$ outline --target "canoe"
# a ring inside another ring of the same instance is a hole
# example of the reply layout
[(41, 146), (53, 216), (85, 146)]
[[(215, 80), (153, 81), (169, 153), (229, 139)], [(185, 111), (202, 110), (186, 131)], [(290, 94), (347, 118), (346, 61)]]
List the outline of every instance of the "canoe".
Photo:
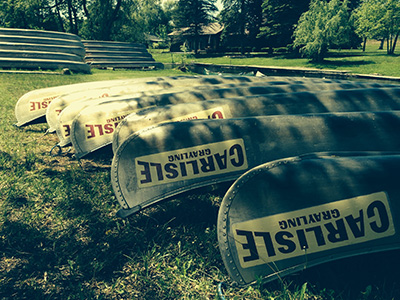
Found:
[[(71, 142), (70, 137), (72, 124), (75, 117), (77, 116), (87, 107), (107, 102), (122, 101), (128, 100), (126, 96), (94, 97), (88, 95), (95, 95), (100, 92), (96, 90), (92, 90), (90, 94), (85, 92), (83, 96), (78, 96), (78, 93), (72, 94), (65, 97), (60, 97), (53, 102), (46, 115), (50, 128), (54, 128), (60, 141), (58, 145), (62, 147), (69, 145)], [(188, 87), (184, 83), (184, 79), (174, 87), (165, 89), (161, 88), (163, 85), (158, 86), (152, 85), (150, 90), (144, 91), (145, 89), (137, 93), (129, 93), (129, 98), (138, 99), (141, 97), (165, 94), (177, 93), (190, 90), (200, 92), (203, 90), (207, 90), (237, 87), (244, 87), (261, 85), (265, 87), (268, 83), (263, 82), (259, 83), (255, 82), (249, 82), (230, 84), (200, 85)], [(91, 98), (72, 102), (62, 110), (58, 107), (54, 108), (60, 101), (69, 99), (71, 96), (83, 98), (87, 96)], [(105, 94), (124, 93), (128, 91), (122, 87), (120, 91), (118, 87), (108, 89), (108, 92), (102, 90)], [(279, 84), (284, 84), (288, 82), (271, 82), (272, 85)], [(57, 115), (56, 113), (51, 114), (51, 110), (55, 112), (60, 109), (61, 113)], [(112, 107), (114, 108), (118, 107), (118, 104)], [(107, 113), (106, 109), (103, 114)], [(183, 83), (183, 87), (179, 86)]]
[(303, 91), (334, 90), (369, 87), (374, 86), (376, 84), (358, 83), (354, 82), (338, 83), (322, 83), (306, 82), (303, 84), (286, 84), (276, 85), (253, 83), (254, 86), (245, 86), (241, 87), (206, 89), (199, 91), (191, 91), (168, 93), (157, 95), (137, 98), (127, 99), (120, 98), (116, 100), (104, 102), (100, 104), (89, 107), (83, 110), (77, 115), (72, 124), (71, 131), (71, 141), (75, 149), (75, 154), (78, 159), (99, 149), (111, 144), (112, 140), (112, 136), (119, 123), (128, 115), (138, 110), (152, 106), (161, 106), (182, 103), (196, 102), (215, 99), (228, 99), (234, 97), (278, 93), (287, 93)]
[(144, 129), (131, 135), (118, 149), (113, 159), (111, 169), (111, 180), (114, 192), (121, 207), (117, 215), (126, 217), (160, 201), (198, 188), (232, 182), (248, 170), (268, 161), (319, 151), (400, 151), (400, 111), (389, 112), (363, 112), (268, 116), (231, 119), (202, 120), (165, 123)]
[(93, 55), (86, 55), (84, 60), (88, 63), (94, 61), (103, 61), (112, 62), (116, 61), (125, 62), (146, 61), (156, 61), (150, 56), (141, 56), (137, 55), (127, 56), (113, 56)]
[(3, 58), (33, 58), (37, 59), (58, 60), (75, 61), (79, 62), (83, 62), (82, 57), (73, 54), (54, 52), (29, 51), (11, 50), (6, 51), (4, 50), (0, 50), (0, 57)]
[(267, 115), (297, 114), (339, 112), (400, 110), (400, 85), (399, 88), (380, 88), (345, 90), (301, 92), (296, 93), (270, 94), (224, 99), (211, 100), (192, 103), (187, 103), (171, 105), (167, 105), (160, 107), (152, 107), (140, 110), (129, 115), (121, 121), (115, 130), (112, 142), (113, 152), (116, 153), (118, 147), (132, 134), (149, 126), (170, 121), (178, 121), (198, 119), (213, 119), (245, 117)]
[(87, 48), (101, 48), (99, 49), (106, 48), (115, 48), (113, 47), (119, 48), (138, 49), (147, 51), (145, 45), (140, 43), (121, 42), (117, 41), (109, 41), (89, 40), (82, 40), (82, 41)]
[(58, 97), (67, 93), (71, 93), (84, 90), (88, 90), (100, 87), (110, 86), (120, 84), (124, 84), (133, 80), (117, 80), (101, 81), (89, 82), (58, 86), (33, 90), (20, 97), (15, 106), (15, 114), (17, 121), (16, 126), (21, 126), (30, 124), (45, 116), (47, 108), (51, 102)]
[(26, 43), (4, 42), (0, 42), (0, 50), (18, 50), (35, 51), (52, 52), (56, 52), (74, 54), (79, 56), (83, 58), (85, 55), (85, 50), (83, 47), (72, 45), (52, 45), (42, 44)]
[(74, 72), (77, 72), (89, 74), (91, 71), (91, 67), (87, 64), (81, 61), (58, 60), (56, 59), (31, 58), (20, 58), (0, 57), (0, 68), (6, 68), (27, 69), (31, 69), (38, 70), (36, 69), (51, 70), (56, 70), (60, 69), (67, 68)]
[(52, 87), (33, 90), (20, 97), (15, 106), (15, 113), (17, 120), (16, 126), (21, 126), (30, 124), (32, 122), (41, 122), (41, 118), (45, 116), (48, 107), (53, 100), (62, 95), (74, 93), (83, 91), (85, 93), (90, 90), (98, 88), (105, 88), (118, 85), (128, 85), (133, 83), (151, 81), (168, 81), (168, 78), (176, 80), (187, 77), (189, 76), (179, 76), (177, 77), (168, 77), (146, 78), (122, 79), (118, 80), (98, 81), (88, 82), (66, 85)]
[(296, 157), (286, 158), (265, 163), (250, 170), (240, 177), (230, 188), (224, 197), (220, 207), (218, 218), (218, 238), (221, 255), (230, 276), (234, 282), (243, 285), (257, 281), (268, 282), (313, 266), (347, 257), (370, 253), (386, 251), (400, 248), (400, 235), (397, 227), (400, 216), (400, 187), (398, 183), (398, 171), (400, 167), (400, 153), (333, 153), (317, 154), (313, 153)]
[(49, 131), (54, 132), (56, 128), (58, 115), (67, 106), (76, 101), (98, 98), (103, 98), (120, 95), (128, 95), (132, 97), (138, 93), (151, 90), (162, 89), (167, 89), (175, 87), (187, 88), (188, 89), (195, 86), (225, 84), (243, 84), (247, 83), (249, 84), (258, 82), (279, 85), (293, 83), (346, 83), (349, 81), (339, 81), (320, 79), (310, 79), (283, 77), (265, 77), (233, 76), (180, 76), (176, 77), (168, 77), (140, 79), (133, 79), (132, 81), (112, 86), (107, 86), (81, 90), (76, 92), (72, 91), (54, 100), (46, 111), (46, 120), (49, 126)]
[(40, 37), (56, 38), (60, 39), (64, 39), (81, 42), (81, 38), (78, 36), (74, 34), (61, 32), (52, 31), (38, 30), (29, 29), (11, 28), (0, 28), (0, 34), (2, 35), (19, 36)]
[(112, 58), (112, 57), (127, 56), (133, 56), (131, 57), (141, 56), (150, 58), (153, 56), (145, 50), (139, 50), (141, 49), (135, 50), (108, 50), (102, 49), (104, 50), (90, 49), (86, 48), (86, 55), (92, 56), (93, 55), (99, 55), (106, 56)]
[(0, 41), (5, 42), (14, 43), (18, 43), (35, 44), (42, 45), (65, 46), (70, 46), (79, 47), (83, 49), (84, 45), (81, 41), (54, 37), (35, 36), (13, 35), (4, 35), (0, 33)]
[(102, 60), (104, 61), (94, 61), (90, 62), (90, 66), (93, 68), (108, 68), (106, 67), (119, 68), (131, 69), (136, 68), (148, 68), (155, 67), (153, 68), (163, 69), (164, 67), (165, 66), (161, 63), (152, 61), (144, 61), (146, 60), (132, 62), (120, 61)]

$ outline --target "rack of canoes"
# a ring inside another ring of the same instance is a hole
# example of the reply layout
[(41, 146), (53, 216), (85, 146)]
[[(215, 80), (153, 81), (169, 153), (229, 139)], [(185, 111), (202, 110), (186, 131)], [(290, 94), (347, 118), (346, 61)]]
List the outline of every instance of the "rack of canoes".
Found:
[(92, 40), (83, 40), (78, 36), (73, 34), (58, 32), (39, 30), (7, 28), (0, 28), (0, 68), (5, 69), (47, 70), (68, 69), (74, 72), (90, 73), (91, 68), (97, 68), (101, 69), (110, 68), (115, 69), (119, 68), (130, 69), (159, 69), (164, 67), (162, 63), (156, 62), (152, 56), (147, 50), (144, 44), (123, 42), (104, 41)]
[(251, 284), (259, 280), (270, 281), (329, 261), (362, 254), (400, 249), (400, 190), (397, 173), (400, 168), (400, 85), (365, 81), (334, 80), (318, 78), (226, 76), (179, 76), (94, 82), (34, 90), (22, 96), (17, 102), (15, 110), (18, 128), (40, 122), (47, 122), (49, 131), (57, 135), (59, 142), (49, 154), (60, 155), (68, 145), (77, 159), (95, 159), (100, 152), (112, 159), (110, 175), (113, 190), (120, 207), (117, 216), (126, 218), (168, 199), (180, 197), (186, 201), (185, 195), (205, 192), (210, 187), (218, 187), (226, 193), (220, 205), (217, 223), (218, 240), (222, 258), (232, 281), (241, 285)]
[(49, 31), (34, 30), (26, 29), (0, 28), (0, 68), (7, 69), (49, 70), (68, 69), (75, 72), (90, 73), (90, 67), (84, 62), (85, 49), (83, 44), (78, 36), (72, 34)]
[(151, 54), (147, 50), (144, 44), (136, 43), (103, 41), (91, 40), (84, 40), (83, 43), (85, 46), (86, 53), (85, 60), (91, 67), (100, 69), (111, 68), (115, 69), (119, 68), (132, 69), (130, 68), (139, 69), (151, 69), (155, 68), (159, 69), (163, 69), (163, 64), (155, 61)]

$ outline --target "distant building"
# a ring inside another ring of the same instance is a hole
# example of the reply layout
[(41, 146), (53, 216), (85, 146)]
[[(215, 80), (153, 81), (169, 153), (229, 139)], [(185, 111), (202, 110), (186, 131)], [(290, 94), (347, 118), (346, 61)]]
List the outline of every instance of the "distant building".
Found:
[[(199, 31), (198, 44), (198, 50), (215, 51), (219, 49), (221, 36), (224, 26), (218, 23), (211, 23), (207, 25), (202, 25)], [(170, 49), (171, 52), (179, 52), (182, 45), (186, 44), (189, 51), (194, 51), (196, 48), (196, 38), (195, 33), (193, 27), (184, 27), (186, 28), (181, 28), (169, 34), (168, 35), (170, 39), (171, 44)]]
[(165, 42), (165, 40), (155, 35), (147, 34), (145, 34), (145, 38), (146, 46), (148, 46), (152, 45), (153, 48), (156, 45), (164, 44)]

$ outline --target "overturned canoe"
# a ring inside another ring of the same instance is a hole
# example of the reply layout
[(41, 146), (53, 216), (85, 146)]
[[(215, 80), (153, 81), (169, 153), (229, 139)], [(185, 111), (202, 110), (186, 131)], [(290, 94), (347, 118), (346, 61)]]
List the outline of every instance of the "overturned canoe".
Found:
[(39, 37), (43, 37), (61, 39), (68, 40), (77, 41), (81, 42), (81, 38), (78, 36), (74, 34), (61, 32), (52, 31), (40, 30), (26, 29), (14, 28), (0, 28), (0, 35), (18, 36)]
[(37, 58), (12, 58), (8, 57), (4, 58), (0, 57), (0, 68), (12, 68), (23, 69), (36, 70), (40, 69), (45, 70), (55, 70), (64, 68), (68, 68), (74, 72), (79, 72), (88, 74), (92, 71), (89, 65), (81, 61), (58, 60), (58, 59), (53, 60), (49, 59)]
[(131, 98), (135, 96), (139, 96), (141, 92), (178, 88), (189, 89), (195, 86), (208, 85), (229, 84), (250, 84), (265, 83), (278, 85), (291, 83), (304, 84), (322, 83), (326, 84), (331, 83), (355, 84), (348, 81), (337, 81), (322, 79), (306, 79), (294, 77), (265, 77), (233, 76), (179, 76), (177, 77), (170, 77), (136, 80), (129, 83), (118, 84), (113, 86), (107, 86), (94, 88), (90, 90), (83, 90), (66, 94), (53, 101), (48, 108), (46, 112), (46, 120), (49, 126), (49, 131), (53, 133), (56, 129), (58, 116), (62, 110), (73, 102), (97, 98), (105, 98), (113, 96), (127, 95)]
[(130, 136), (118, 149), (113, 159), (111, 170), (111, 181), (117, 199), (122, 208), (118, 213), (122, 217), (127, 216), (164, 199), (201, 187), (232, 181), (249, 169), (269, 161), (316, 151), (400, 151), (400, 112), (392, 112), (376, 112), (338, 113), (307, 115), (289, 115), (254, 117), (234, 119), (202, 120), (166, 123), (144, 129)]
[(31, 51), (7, 50), (9, 51), (1, 50), (0, 51), (0, 58), (29, 58), (38, 59), (59, 60), (74, 61), (78, 62), (82, 62), (82, 58), (78, 56), (73, 54), (54, 52), (49, 52)]
[(219, 246), (224, 263), (233, 281), (243, 285), (259, 280), (270, 281), (306, 268), (346, 257), (400, 248), (400, 235), (397, 227), (400, 216), (400, 187), (398, 183), (398, 171), (400, 167), (400, 154), (370, 153), (334, 153), (332, 154), (312, 154), (273, 161), (254, 168), (239, 178), (227, 192), (221, 204), (218, 217), (218, 234)]
[[(81, 83), (66, 85), (52, 87), (34, 90), (27, 93), (20, 97), (15, 106), (15, 113), (17, 120), (16, 126), (21, 126), (29, 124), (32, 122), (45, 122), (41, 120), (46, 114), (48, 108), (52, 101), (61, 96), (81, 92), (84, 94), (93, 89), (106, 88), (118, 85), (120, 86), (140, 83), (141, 82), (155, 81), (160, 82), (176, 80), (180, 80), (184, 78), (197, 78), (202, 76), (172, 76), (170, 77), (161, 77), (125, 79), (102, 81), (98, 81)], [(213, 78), (217, 76), (209, 76)]]
[[(71, 99), (77, 96), (83, 98), (89, 94), (93, 95), (100, 92), (93, 90), (88, 93), (75, 93), (64, 97), (60, 97), (53, 102), (49, 107), (46, 116), (50, 129), (54, 128), (60, 141), (58, 145), (62, 147), (70, 144), (71, 129), (74, 118), (77, 116), (87, 107), (112, 101), (123, 101), (127, 100), (127, 96), (118, 96), (100, 97), (85, 99), (78, 101), (74, 101), (64, 108), (59, 115), (50, 112), (56, 112), (61, 110), (61, 105), (63, 105)], [(185, 80), (182, 79), (175, 87), (165, 88), (161, 88), (164, 86), (161, 82), (160, 85), (145, 86), (141, 91), (134, 93), (129, 93), (129, 100), (131, 97), (139, 99), (143, 97), (164, 94), (178, 93), (185, 91), (197, 91), (217, 89), (226, 89), (234, 87), (245, 87), (261, 85), (265, 86), (270, 83), (260, 82), (243, 82), (231, 84), (199, 85), (193, 85), (189, 88), (184, 84)], [(110, 88), (109, 90), (112, 95), (117, 89), (122, 94), (128, 91), (123, 86), (115, 88)], [(285, 84), (286, 82), (276, 81), (278, 82), (271, 82), (271, 85)], [(107, 108), (105, 108), (103, 114), (109, 113), (108, 112)], [(118, 107), (118, 103), (116, 106), (113, 106), (113, 111)], [(134, 89), (133, 84), (127, 89)], [(188, 80), (191, 82), (194, 80)]]
[(31, 51), (54, 52), (58, 52), (65, 53), (74, 54), (83, 58), (85, 56), (85, 52), (84, 48), (80, 46), (70, 45), (56, 45), (42, 44), (22, 43), (0, 42), (0, 50), (24, 50)]
[(161, 106), (173, 104), (195, 102), (214, 99), (224, 99), (228, 100), (233, 97), (278, 93), (288, 93), (302, 91), (334, 90), (369, 87), (376, 85), (374, 84), (347, 82), (333, 83), (328, 83), (306, 82), (302, 84), (288, 84), (272, 85), (268, 83), (253, 83), (254, 86), (240, 86), (232, 88), (226, 88), (204, 89), (200, 91), (190, 91), (174, 93), (167, 93), (159, 95), (124, 100), (108, 101), (82, 110), (78, 116), (74, 119), (71, 129), (71, 141), (75, 149), (77, 158), (80, 158), (111, 143), (113, 134), (119, 123), (128, 115), (138, 110), (152, 106)]
[(400, 110), (400, 85), (399, 88), (383, 88), (305, 92), (261, 95), (235, 98), (213, 100), (191, 103), (176, 104), (159, 107), (151, 107), (147, 109), (143, 109), (131, 114), (124, 118), (115, 130), (112, 142), (113, 151), (115, 154), (120, 144), (132, 134), (148, 126), (152, 126), (159, 123), (170, 121), (179, 121), (197, 119), (215, 119), (244, 117), (268, 115), (297, 114), (316, 113), (339, 112), (376, 111), (381, 111)]
[(47, 108), (53, 100), (62, 95), (68, 93), (72, 93), (77, 91), (88, 90), (98, 87), (110, 86), (118, 84), (122, 84), (132, 81), (130, 80), (112, 80), (108, 81), (101, 81), (89, 82), (66, 85), (52, 87), (33, 90), (21, 96), (17, 102), (15, 108), (15, 114), (17, 121), (16, 126), (21, 126), (29, 124), (45, 116)]
[[(24, 44), (50, 45), (55, 46), (69, 46), (78, 47), (84, 49), (84, 45), (81, 41), (67, 38), (68, 39), (61, 38), (54, 36), (48, 37), (50, 36), (36, 36), (28, 35), (30, 36), (24, 35), (12, 35), (4, 34), (4, 35), (0, 33), (0, 40), (3, 42), (19, 44), (19, 43)], [(84, 54), (79, 56), (83, 57), (85, 52), (80, 52)]]

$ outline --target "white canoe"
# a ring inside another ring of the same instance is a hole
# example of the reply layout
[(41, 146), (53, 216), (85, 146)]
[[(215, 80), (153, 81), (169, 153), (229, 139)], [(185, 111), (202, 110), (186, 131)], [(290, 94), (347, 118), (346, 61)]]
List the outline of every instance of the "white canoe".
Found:
[(58, 116), (63, 109), (72, 103), (76, 101), (98, 98), (104, 98), (113, 96), (128, 95), (131, 97), (139, 92), (161, 89), (178, 88), (190, 88), (196, 86), (207, 85), (226, 84), (230, 83), (232, 84), (261, 82), (265, 82), (273, 84), (304, 83), (312, 82), (319, 83), (335, 83), (340, 81), (312, 78), (282, 77), (260, 77), (238, 76), (178, 76), (176, 77), (165, 77), (157, 78), (137, 79), (112, 86), (99, 86), (96, 88), (82, 90), (74, 92), (70, 92), (52, 101), (46, 112), (46, 120), (49, 126), (49, 131), (53, 133), (56, 129)]
[[(116, 85), (126, 85), (132, 82), (140, 82), (149, 81), (149, 78), (138, 78), (136, 79), (126, 79), (116, 80), (100, 81), (88, 82), (66, 85), (52, 87), (33, 90), (20, 97), (15, 106), (15, 114), (17, 121), (16, 126), (23, 126), (35, 121), (45, 116), (48, 107), (53, 100), (62, 95), (82, 91), (86, 92), (93, 89), (108, 87)], [(163, 80), (164, 76), (159, 78), (152, 78), (152, 80)]]
[(68, 40), (77, 41), (81, 42), (81, 38), (78, 36), (74, 34), (61, 32), (52, 31), (40, 30), (29, 29), (11, 28), (0, 28), (0, 35), (18, 36), (37, 37), (41, 37), (54, 38)]
[[(54, 127), (60, 141), (58, 145), (62, 147), (69, 145), (71, 142), (70, 138), (72, 122), (79, 113), (87, 107), (111, 101), (124, 101), (128, 98), (125, 96), (113, 96), (109, 97), (103, 97), (91, 98), (73, 102), (64, 108), (56, 119), (56, 114), (47, 114), (48, 120), (55, 120), (53, 125), (50, 128)], [(262, 85), (265, 86), (269, 83), (261, 82), (254, 82), (252, 83), (235, 83), (234, 85), (230, 84), (202, 85), (189, 87), (179, 87), (163, 89), (153, 89), (149, 91), (143, 91), (129, 94), (129, 98), (136, 98), (169, 93), (167, 94), (191, 91), (198, 91), (216, 89), (223, 89), (235, 87), (254, 86)], [(63, 97), (59, 97), (53, 104), (57, 104)], [(280, 82), (283, 84), (290, 84), (286, 82)], [(49, 125), (53, 123), (48, 121)], [(96, 93), (96, 90), (91, 91)], [(51, 105), (49, 111), (52, 107)], [(273, 84), (278, 82), (274, 82)]]

